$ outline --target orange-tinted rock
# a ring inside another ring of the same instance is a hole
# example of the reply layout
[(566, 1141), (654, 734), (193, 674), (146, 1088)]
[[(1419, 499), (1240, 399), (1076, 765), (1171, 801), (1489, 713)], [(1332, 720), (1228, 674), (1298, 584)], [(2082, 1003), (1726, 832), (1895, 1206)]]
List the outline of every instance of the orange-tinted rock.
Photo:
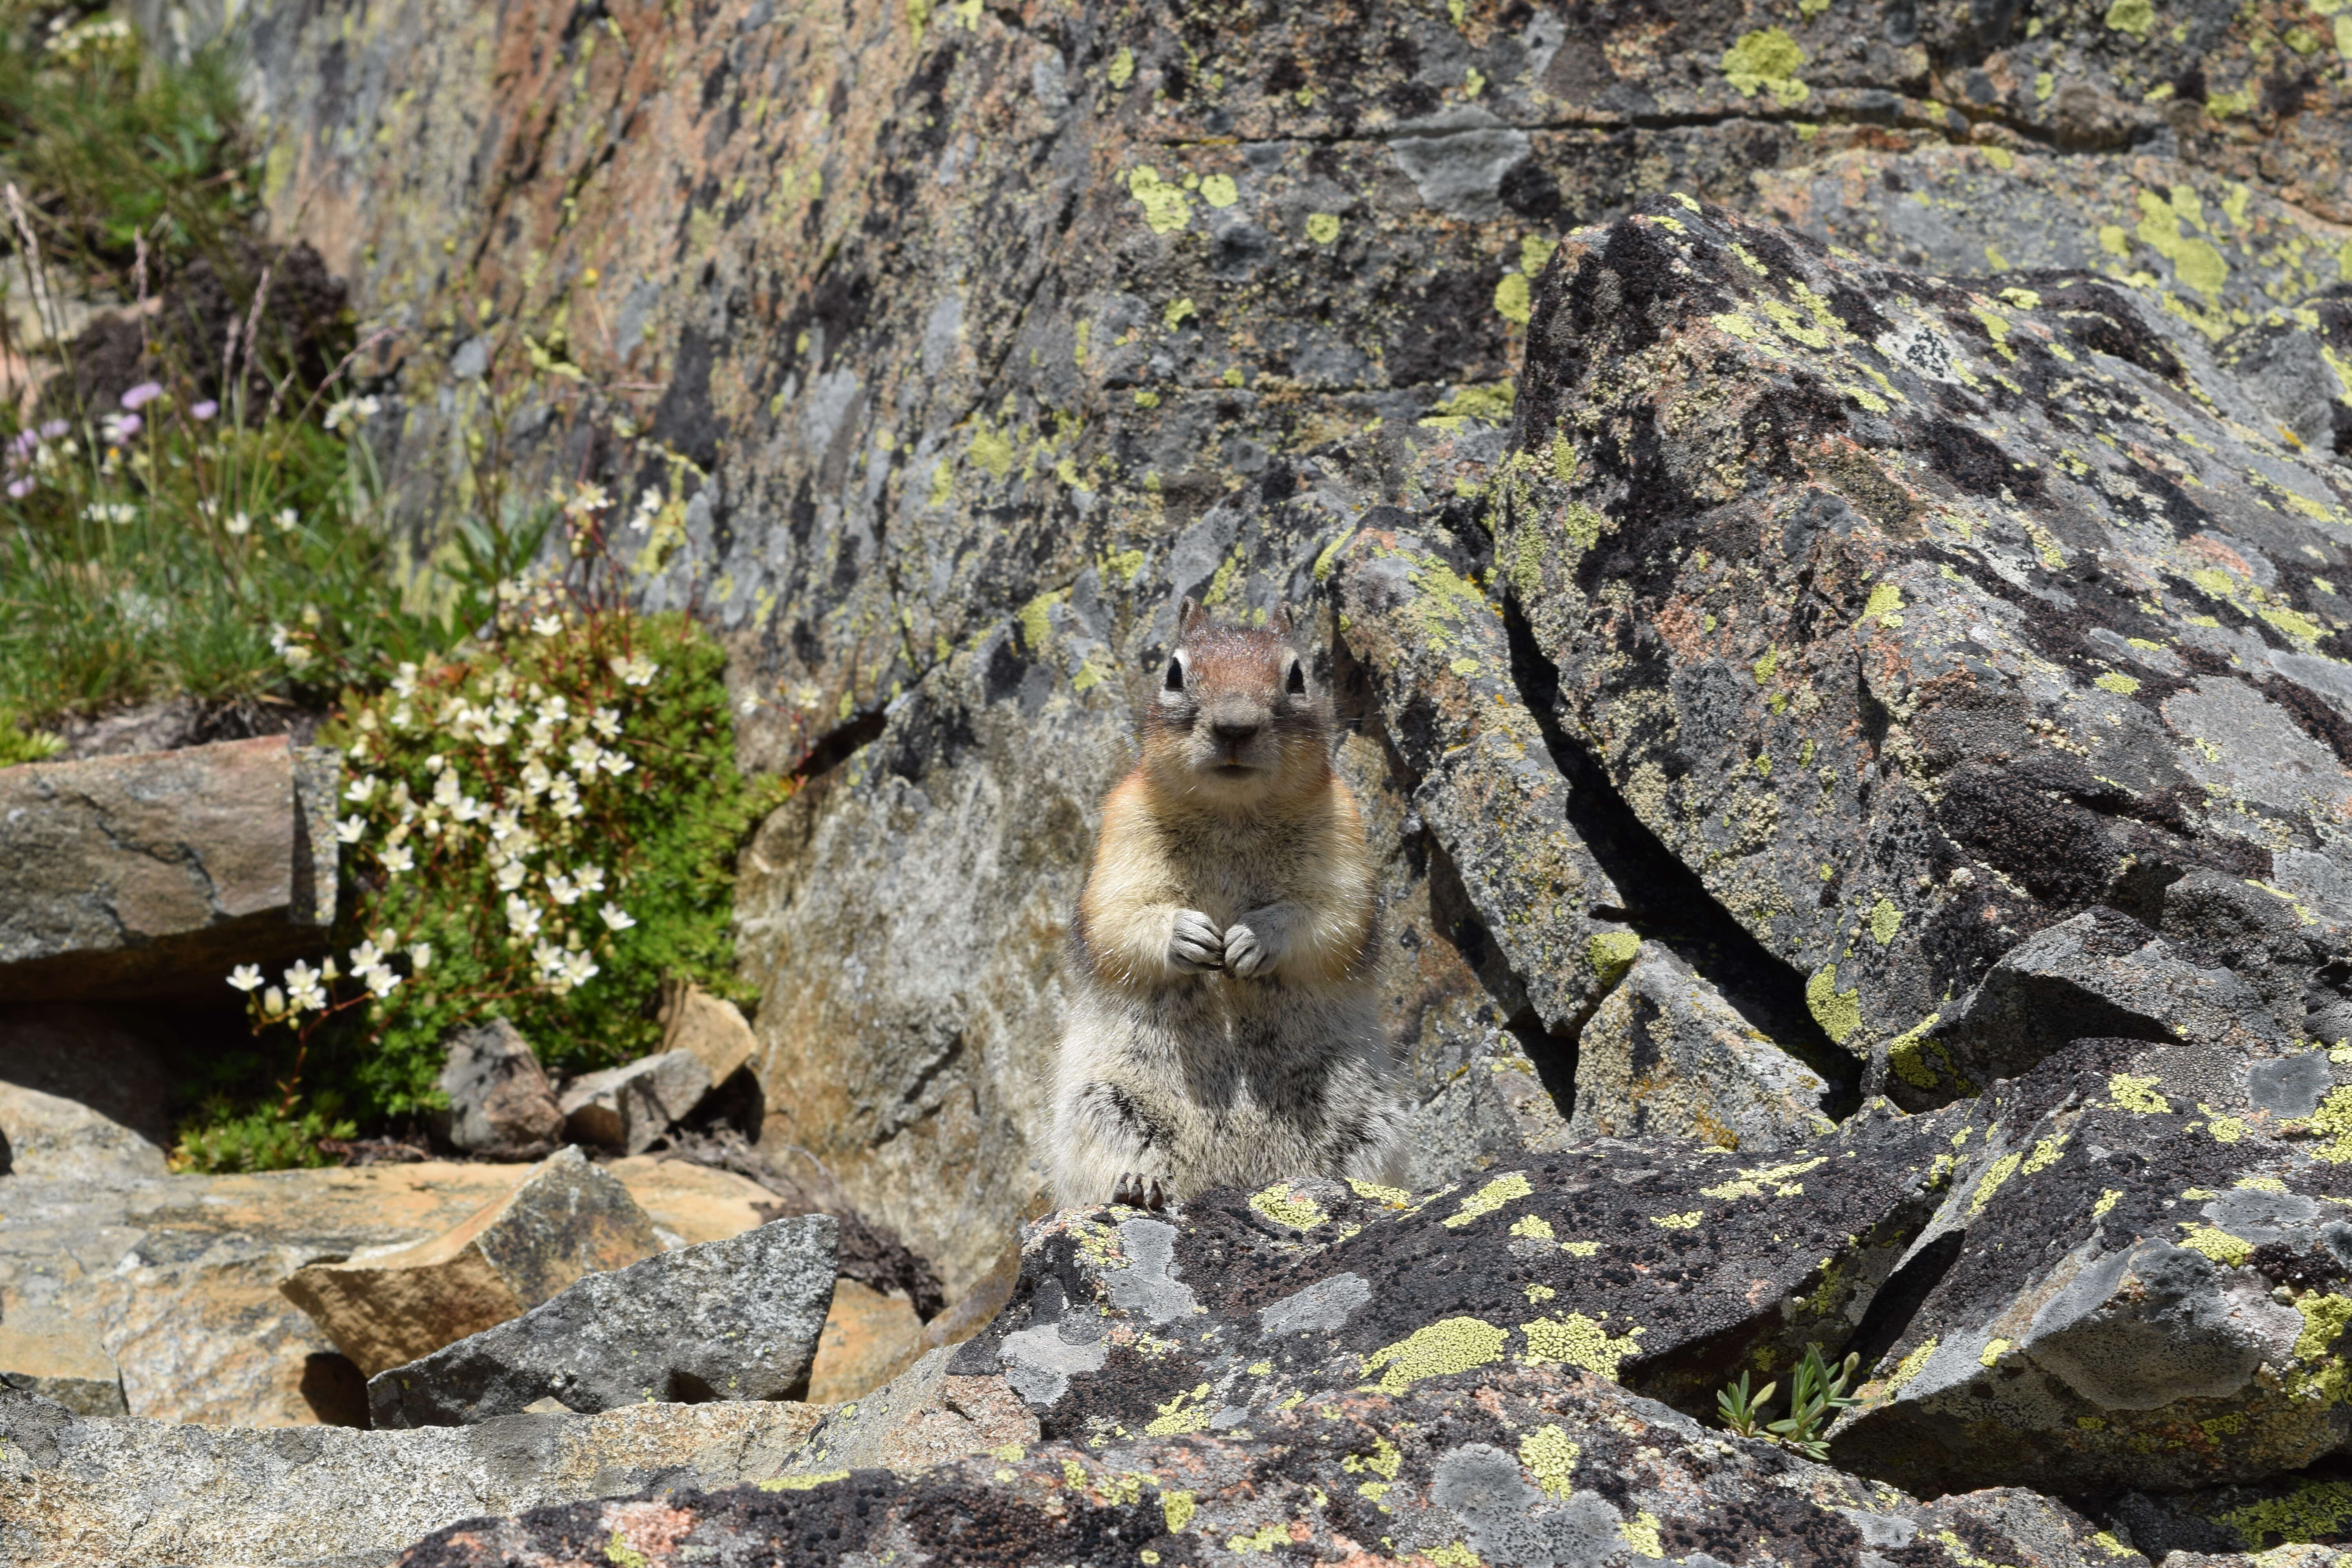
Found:
[(622, 1268), (661, 1250), (651, 1221), (616, 1178), (591, 1165), (576, 1149), (567, 1148), (533, 1169), (511, 1194), (483, 1209), (446, 1236), (350, 1261), (305, 1267), (280, 1287), (362, 1372), (372, 1376), (515, 1317), (551, 1298), (586, 1274)]
[(922, 1324), (909, 1303), (901, 1297), (882, 1294), (853, 1279), (838, 1279), (809, 1374), (808, 1402), (817, 1405), (855, 1400), (892, 1379), (921, 1354)]

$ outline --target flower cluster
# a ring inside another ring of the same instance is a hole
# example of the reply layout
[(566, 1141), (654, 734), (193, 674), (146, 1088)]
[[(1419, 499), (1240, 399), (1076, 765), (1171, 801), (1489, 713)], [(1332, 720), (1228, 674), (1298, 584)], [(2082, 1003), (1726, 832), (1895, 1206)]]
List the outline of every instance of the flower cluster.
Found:
[(115, 59), (129, 60), (136, 52), (136, 37), (130, 20), (117, 16), (98, 16), (76, 20), (70, 9), (50, 19), (44, 45), (47, 56), (64, 66), (79, 68), (101, 60)]
[[(226, 984), (247, 995), (255, 1019), (261, 1024), (296, 1024), (306, 1013), (327, 1014), (364, 998), (356, 995), (341, 1005), (332, 1001), (327, 986), (343, 977), (331, 955), (317, 967), (299, 960), (283, 972), (283, 984), (266, 984), (258, 966), (242, 963), (234, 969)], [(393, 959), (404, 954), (414, 975), (428, 970), (434, 954), (431, 943), (420, 941), (403, 945), (397, 934), (387, 929), (377, 931), (349, 951), (350, 976), (363, 988), (363, 997), (381, 1002), (401, 984), (403, 977), (393, 968)]]
[(20, 433), (10, 441), (0, 465), (5, 465), (5, 492), (11, 500), (22, 500), (55, 474), (62, 463), (79, 455), (79, 444), (69, 437), (70, 426), (65, 420), (51, 420)]
[(381, 409), (380, 399), (372, 395), (347, 395), (332, 402), (325, 411), (322, 423), (327, 431), (335, 431), (349, 423), (356, 428), (359, 422), (373, 417)]

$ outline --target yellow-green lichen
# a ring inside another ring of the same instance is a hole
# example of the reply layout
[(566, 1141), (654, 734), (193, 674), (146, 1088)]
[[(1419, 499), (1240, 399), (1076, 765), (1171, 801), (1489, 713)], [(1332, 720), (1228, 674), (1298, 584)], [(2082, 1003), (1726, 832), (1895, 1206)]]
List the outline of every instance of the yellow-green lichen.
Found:
[(2126, 33), (2144, 42), (2156, 23), (2152, 0), (2113, 0), (2102, 19), (2110, 30)]
[(1624, 1335), (1612, 1336), (1601, 1322), (1576, 1312), (1564, 1319), (1538, 1319), (1521, 1326), (1528, 1348), (1524, 1360), (1530, 1364), (1560, 1364), (1580, 1367), (1615, 1381), (1620, 1363), (1638, 1351), (1637, 1337), (1643, 1331), (1637, 1327)]
[(1238, 200), (1238, 190), (1235, 181), (1230, 176), (1223, 174), (1212, 174), (1202, 179), (1199, 187), (1200, 197), (1211, 207), (1221, 209), (1233, 205)]
[(1301, 1230), (1308, 1229), (1328, 1221), (1328, 1214), (1305, 1194), (1295, 1191), (1287, 1183), (1278, 1183), (1255, 1194), (1249, 1201), (1253, 1209), (1279, 1223)]
[(1508, 1202), (1531, 1195), (1532, 1188), (1527, 1175), (1519, 1173), (1510, 1173), (1495, 1180), (1462, 1200), (1457, 1212), (1442, 1222), (1448, 1227), (1458, 1227), (1496, 1211)]
[(2016, 1173), (2021, 1160), (2021, 1154), (2012, 1152), (1999, 1159), (1987, 1168), (1972, 1196), (1969, 1211), (1970, 1217), (1979, 1215), (2003, 1184)]
[(1187, 1528), (1197, 1510), (1197, 1495), (1190, 1490), (1164, 1490), (1161, 1495), (1161, 1504), (1165, 1524), (1170, 1534), (1180, 1533)]
[(2213, 1226), (2191, 1222), (2181, 1222), (2184, 1235), (2180, 1244), (2183, 1247), (2199, 1252), (2226, 1266), (2234, 1267), (2243, 1264), (2250, 1258), (2254, 1249), (2252, 1244)]
[(790, 1475), (768, 1479), (758, 1483), (760, 1489), (772, 1492), (809, 1490), (818, 1486), (847, 1479), (850, 1471), (844, 1469), (830, 1472)]
[[(1114, 89), (1123, 89), (1132, 79), (1135, 73), (1136, 64), (1131, 47), (1122, 47), (1117, 51), (1108, 68), (1108, 77)], [(910, 5), (918, 0), (909, 0)]]
[(1378, 1184), (1354, 1178), (1348, 1178), (1348, 1185), (1357, 1196), (1391, 1208), (1402, 1209), (1412, 1205), (1410, 1194), (1401, 1189)]
[(2278, 1536), (2281, 1544), (2321, 1543), (2341, 1536), (2352, 1520), (2352, 1481), (2305, 1481), (2287, 1496), (2263, 1500), (2214, 1515), (2215, 1521), (2237, 1531), (2249, 1549), (2263, 1548), (2271, 1536)]
[(2000, 1338), (1990, 1339), (1979, 1355), (1979, 1363), (1988, 1368), (1996, 1367), (2002, 1354), (2011, 1347), (2011, 1342)]
[(1547, 1425), (1535, 1429), (1521, 1439), (1518, 1448), (1519, 1458), (1546, 1496), (1559, 1501), (1572, 1495), (1571, 1474), (1581, 1452), (1580, 1445), (1558, 1426)]
[(1341, 220), (1337, 215), (1318, 212), (1309, 214), (1305, 226), (1310, 241), (1319, 246), (1328, 246), (1338, 238), (1341, 231)]
[(1397, 1394), (1421, 1379), (1465, 1372), (1502, 1360), (1508, 1335), (1505, 1330), (1473, 1317), (1458, 1316), (1424, 1326), (1402, 1341), (1376, 1351), (1362, 1360), (1361, 1374), (1381, 1373), (1377, 1385), (1382, 1392)]
[(1886, 1382), (1886, 1392), (1892, 1394), (1916, 1376), (1925, 1367), (1937, 1350), (1939, 1341), (1932, 1337), (1904, 1356)]
[(1862, 619), (1878, 618), (1882, 625), (1899, 626), (1902, 623), (1897, 617), (1904, 603), (1899, 584), (1889, 581), (1883, 581), (1874, 585), (1863, 612)]
[(2331, 1163), (2352, 1163), (2352, 1085), (2332, 1089), (2308, 1123), (2310, 1131), (2331, 1142), (2311, 1150), (2315, 1157)]
[(1506, 320), (1519, 325), (1527, 325), (1531, 318), (1531, 286), (1529, 279), (1523, 273), (1507, 273), (1497, 283), (1493, 297), (1493, 309)]
[(1129, 194), (1143, 208), (1146, 222), (1155, 234), (1164, 235), (1186, 227), (1192, 217), (1192, 202), (1181, 184), (1161, 180), (1155, 166), (1142, 165), (1130, 172), (1127, 183)]
[(1756, 683), (1760, 687), (1769, 682), (1777, 668), (1780, 651), (1777, 647), (1769, 647), (1751, 665), (1751, 673)]
[(1720, 59), (1720, 68), (1729, 84), (1744, 97), (1752, 98), (1760, 88), (1785, 104), (1801, 103), (1809, 95), (1809, 88), (1796, 75), (1807, 61), (1805, 52), (1783, 28), (1770, 27), (1742, 34)]
[(1596, 1255), (1600, 1247), (1600, 1243), (1588, 1240), (1571, 1240), (1560, 1244), (1560, 1250), (1571, 1256), (1582, 1258), (1589, 1258)]
[(1889, 1069), (1906, 1082), (1924, 1089), (1933, 1089), (1937, 1082), (1937, 1074), (1926, 1061), (1927, 1035), (1940, 1020), (1940, 1012), (1931, 1014), (1913, 1028), (1895, 1037), (1887, 1044)]
[(1613, 985), (1631, 966), (1640, 950), (1641, 937), (1629, 930), (1596, 933), (1587, 942), (1587, 961), (1603, 984)]
[(1253, 1552), (1272, 1552), (1278, 1547), (1289, 1545), (1290, 1535), (1286, 1527), (1269, 1523), (1261, 1526), (1253, 1533), (1233, 1535), (1225, 1543), (1226, 1551), (1238, 1554), (1246, 1554)]
[(1806, 994), (1808, 1008), (1833, 1044), (1843, 1046), (1860, 1027), (1862, 1023), (1859, 990), (1836, 991), (1837, 966), (1832, 963), (1813, 974), (1807, 983)]
[(2094, 685), (2122, 696), (2132, 696), (2139, 689), (2140, 682), (2133, 677), (2117, 672), (2111, 671), (2095, 678)]
[(1526, 1214), (1515, 1221), (1509, 1228), (1509, 1235), (1548, 1242), (1555, 1239), (1555, 1232), (1550, 1224), (1540, 1215)]
[(2108, 1086), (2113, 1101), (2118, 1108), (2146, 1114), (2169, 1113), (2172, 1109), (2168, 1101), (2154, 1091), (2160, 1080), (2154, 1076), (2141, 1077), (2119, 1073), (2111, 1076)]
[(1209, 1397), (1211, 1386), (1204, 1382), (1187, 1393), (1180, 1393), (1169, 1402), (1154, 1405), (1158, 1415), (1146, 1427), (1147, 1434), (1153, 1436), (1170, 1436), (1206, 1431), (1212, 1411)]
[(1662, 1522), (1654, 1512), (1645, 1510), (1638, 1512), (1633, 1519), (1621, 1522), (1620, 1532), (1626, 1542), (1638, 1556), (1653, 1560), (1664, 1559), (1664, 1552), (1662, 1542)]
[(1902, 910), (1886, 898), (1881, 895), (1869, 912), (1869, 927), (1874, 940), (1882, 947), (1888, 945), (1895, 935), (1903, 917)]

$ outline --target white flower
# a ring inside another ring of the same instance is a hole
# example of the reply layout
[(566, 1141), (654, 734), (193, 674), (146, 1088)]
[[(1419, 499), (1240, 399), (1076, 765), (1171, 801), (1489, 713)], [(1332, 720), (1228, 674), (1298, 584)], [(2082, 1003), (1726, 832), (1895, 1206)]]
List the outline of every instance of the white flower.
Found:
[(299, 524), (299, 515), (293, 507), (286, 507), (279, 510), (275, 515), (274, 522), (280, 532), (291, 532)]
[(397, 699), (406, 700), (414, 697), (417, 689), (418, 667), (415, 662), (404, 661), (397, 666), (395, 676), (391, 683), (391, 689)]
[(567, 700), (561, 693), (547, 697), (538, 707), (535, 724), (559, 727), (568, 721), (571, 716)]
[(618, 931), (633, 928), (637, 922), (625, 910), (613, 902), (608, 901), (604, 904), (599, 911), (600, 917), (610, 931)]
[(344, 397), (331, 405), (324, 417), (325, 428), (331, 431), (354, 419), (372, 417), (380, 410), (380, 400), (373, 396)]
[(296, 1012), (310, 1010), (322, 1010), (327, 1003), (321, 982), (322, 973), (298, 960), (285, 973), (284, 977), (292, 1008)]
[(563, 978), (570, 986), (577, 987), (583, 984), (601, 971), (587, 953), (571, 951), (563, 955)]
[(520, 860), (509, 860), (498, 868), (495, 879), (499, 891), (511, 892), (520, 887), (528, 873), (528, 868)]
[(581, 891), (571, 879), (560, 873), (549, 873), (545, 879), (549, 894), (559, 905), (569, 906), (580, 899)]
[(601, 485), (587, 481), (579, 481), (573, 495), (564, 502), (563, 510), (569, 516), (581, 517), (604, 510), (611, 504), (609, 496)]
[(286, 1011), (286, 999), (283, 992), (277, 986), (271, 985), (263, 992), (263, 1008), (265, 1013), (273, 1017), (283, 1015)]
[(445, 809), (454, 807), (461, 796), (462, 789), (461, 780), (454, 769), (440, 772), (432, 795), (434, 804)]
[(346, 799), (355, 804), (364, 805), (373, 798), (379, 785), (380, 780), (375, 775), (361, 775), (347, 785), (344, 794)]
[(456, 820), (468, 823), (479, 820), (487, 815), (487, 808), (477, 798), (470, 795), (462, 795), (451, 807), (451, 814)]
[(561, 633), (564, 623), (560, 616), (550, 614), (534, 617), (530, 623), (531, 630), (540, 637), (551, 637)]
[(407, 952), (414, 970), (420, 973), (429, 968), (434, 951), (430, 943), (421, 942), (412, 945)]
[(639, 688), (648, 685), (658, 672), (659, 666), (641, 654), (625, 658), (614, 656), (608, 659), (608, 666), (625, 684)]
[(601, 759), (601, 765), (604, 772), (613, 777), (618, 777), (632, 770), (635, 765), (631, 760), (616, 751), (606, 750)]
[(241, 510), (232, 513), (223, 526), (229, 534), (236, 537), (243, 537), (250, 531), (251, 520), (247, 512)]
[(518, 816), (510, 809), (498, 809), (490, 812), (488, 820), (488, 830), (494, 841), (503, 843), (517, 833), (519, 826)]
[(602, 749), (593, 741), (584, 735), (574, 739), (567, 749), (566, 755), (575, 767), (584, 773), (592, 771), (597, 766)]
[(384, 956), (373, 940), (363, 940), (361, 944), (352, 950), (350, 955), (352, 972), (361, 973), (382, 965)]
[(544, 763), (535, 757), (524, 766), (520, 776), (526, 797), (533, 800), (549, 791), (554, 777)]
[(404, 874), (414, 869), (414, 852), (404, 844), (388, 846), (379, 853), (379, 859), (385, 870), (395, 875)]
[(604, 888), (604, 874), (602, 867), (591, 864), (573, 874), (573, 881), (583, 896), (602, 892)]
[(760, 706), (758, 699), (753, 696), (746, 695), (739, 704), (739, 716), (749, 717), (756, 713)]
[(505, 912), (510, 927), (516, 935), (529, 941), (538, 933), (541, 919), (540, 910), (519, 895), (509, 895), (505, 903)]
[(550, 790), (551, 811), (561, 820), (572, 820), (584, 814), (579, 798), (577, 783), (569, 773), (556, 775)]
[(621, 731), (620, 716), (617, 710), (607, 707), (600, 707), (594, 710), (590, 725), (599, 736), (607, 741), (617, 740)]
[(385, 997), (401, 982), (392, 970), (380, 964), (362, 971), (360, 977), (372, 994), (379, 999)]
[(340, 820), (336, 826), (336, 837), (341, 844), (356, 844), (362, 840), (367, 824), (362, 816), (355, 814)]
[(257, 966), (248, 963), (236, 966), (226, 983), (242, 993), (250, 994), (262, 984), (261, 973)]

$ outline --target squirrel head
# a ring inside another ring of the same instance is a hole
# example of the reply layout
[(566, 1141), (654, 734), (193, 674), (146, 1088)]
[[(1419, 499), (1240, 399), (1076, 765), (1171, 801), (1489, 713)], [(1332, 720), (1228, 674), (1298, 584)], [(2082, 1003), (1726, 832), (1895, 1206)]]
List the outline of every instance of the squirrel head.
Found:
[(1177, 644), (1159, 671), (1142, 729), (1146, 762), (1161, 789), (1223, 808), (1243, 808), (1318, 784), (1329, 773), (1329, 709), (1290, 637), (1289, 612), (1278, 610), (1266, 630), (1218, 625), (1189, 596), (1179, 609)]

